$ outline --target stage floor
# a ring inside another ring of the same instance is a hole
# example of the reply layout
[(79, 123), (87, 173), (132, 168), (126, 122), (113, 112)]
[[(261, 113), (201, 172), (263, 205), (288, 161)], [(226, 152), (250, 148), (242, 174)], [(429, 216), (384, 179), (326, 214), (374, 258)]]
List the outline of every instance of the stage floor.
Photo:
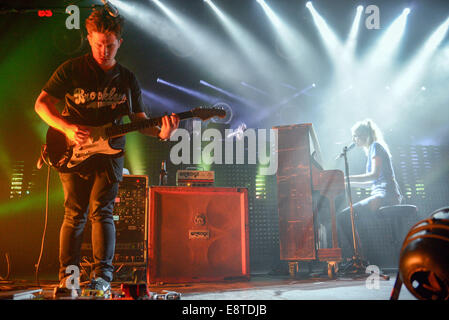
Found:
[[(383, 272), (390, 276), (389, 280), (380, 279), (376, 282), (370, 282), (367, 275), (362, 277), (338, 276), (333, 280), (324, 275), (313, 276), (307, 275), (298, 275), (293, 278), (287, 275), (252, 274), (249, 281), (233, 281), (163, 284), (149, 285), (149, 291), (160, 294), (169, 291), (181, 293), (181, 300), (389, 300), (396, 278), (396, 272), (392, 271)], [(42, 289), (41, 299), (53, 299), (53, 289), (59, 282), (50, 280), (40, 280), (40, 286), (36, 286), (36, 281), (29, 279), (9, 280), (0, 282), (0, 292), (4, 298), (12, 300), (12, 298), (8, 298), (8, 293), (18, 290), (25, 290)], [(417, 300), (403, 285), (398, 300)], [(112, 282), (112, 292), (121, 293), (121, 282)]]

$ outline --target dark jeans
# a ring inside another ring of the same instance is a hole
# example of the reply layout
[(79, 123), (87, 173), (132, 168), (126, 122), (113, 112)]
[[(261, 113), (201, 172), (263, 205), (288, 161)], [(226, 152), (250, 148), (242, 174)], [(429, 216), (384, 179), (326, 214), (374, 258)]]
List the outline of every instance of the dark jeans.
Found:
[(66, 275), (66, 267), (70, 265), (75, 265), (79, 267), (81, 246), (83, 239), (83, 233), (88, 214), (92, 225), (92, 246), (94, 262), (93, 270), (95, 277), (101, 277), (108, 281), (112, 281), (113, 275), (113, 268), (112, 261), (114, 256), (115, 246), (115, 225), (113, 219), (113, 212), (114, 202), (118, 192), (118, 182), (110, 183), (107, 173), (105, 171), (93, 173), (88, 175), (80, 175), (76, 173), (60, 173), (60, 177), (64, 192), (64, 199), (65, 212), (63, 221), (60, 232), (60, 242), (59, 259), (60, 263), (59, 276), (60, 281)]

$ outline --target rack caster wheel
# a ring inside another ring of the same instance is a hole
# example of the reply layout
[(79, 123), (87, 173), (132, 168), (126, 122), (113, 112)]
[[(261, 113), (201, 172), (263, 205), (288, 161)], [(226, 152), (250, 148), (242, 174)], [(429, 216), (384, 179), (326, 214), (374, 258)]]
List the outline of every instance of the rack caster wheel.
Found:
[(329, 279), (335, 279), (338, 271), (338, 267), (337, 262), (328, 262), (328, 275)]
[(297, 273), (299, 272), (299, 263), (297, 262), (290, 262), (288, 263), (289, 269), (289, 274), (291, 278), (295, 278)]

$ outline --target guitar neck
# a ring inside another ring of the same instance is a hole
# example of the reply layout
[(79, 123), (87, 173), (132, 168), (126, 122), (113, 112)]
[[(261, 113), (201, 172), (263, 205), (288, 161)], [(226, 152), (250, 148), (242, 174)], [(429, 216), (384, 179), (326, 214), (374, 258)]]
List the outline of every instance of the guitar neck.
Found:
[[(132, 122), (124, 124), (113, 126), (106, 128), (106, 137), (111, 138), (121, 136), (126, 134), (130, 132), (136, 131), (151, 127), (160, 126), (162, 125), (162, 117), (153, 118), (137, 121)], [(180, 120), (183, 120), (194, 117), (192, 111), (182, 112), (177, 114)]]

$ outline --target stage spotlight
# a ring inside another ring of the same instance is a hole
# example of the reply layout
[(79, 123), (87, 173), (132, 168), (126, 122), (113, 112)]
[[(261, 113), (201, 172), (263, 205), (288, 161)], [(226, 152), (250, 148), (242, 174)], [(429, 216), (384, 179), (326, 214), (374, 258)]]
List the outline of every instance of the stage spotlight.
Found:
[[(266, 49), (255, 39), (253, 35), (249, 33), (247, 29), (243, 28), (228, 15), (223, 12), (210, 0), (204, 0), (218, 17), (218, 21), (222, 24), (223, 28), (229, 35), (234, 42), (245, 56), (247, 61), (248, 65), (253, 65), (254, 69), (259, 71), (269, 78), (275, 77), (283, 73), (283, 66), (279, 65), (278, 59), (274, 59)], [(264, 68), (260, 68), (263, 64)]]
[(373, 49), (368, 51), (369, 52), (368, 56), (364, 58), (362, 65), (363, 70), (369, 70), (374, 73), (379, 73), (379, 68), (382, 67), (386, 71), (391, 70), (390, 66), (394, 60), (395, 55), (398, 51), (400, 42), (404, 34), (407, 22), (407, 15), (405, 9), (393, 22), (382, 35), (382, 36)]
[(278, 16), (264, 1), (257, 1), (261, 6), (264, 12), (272, 24), (275, 31), (278, 37), (278, 44), (277, 49), (279, 55), (289, 60), (289, 62), (298, 74), (301, 74), (308, 78), (313, 78), (316, 74), (317, 70), (320, 66), (318, 61), (316, 61), (316, 55), (306, 38), (294, 28), (290, 27), (287, 23), (286, 20)]
[(439, 45), (443, 40), (445, 37), (448, 30), (449, 24), (449, 18), (447, 18), (445, 22), (439, 26), (435, 32), (434, 32), (426, 43), (423, 49), (426, 53), (432, 53)]
[(403, 11), (403, 14), (407, 15), (412, 11), (408, 8), (405, 8)]
[(223, 14), (211, 0), (204, 0), (213, 10), (219, 17), (226, 25), (230, 25), (229, 19)]
[(445, 37), (449, 27), (449, 17), (436, 29), (416, 55), (412, 58), (410, 62), (401, 73), (399, 77), (395, 81), (395, 87), (399, 89), (395, 93), (397, 97), (407, 97), (407, 91), (412, 89), (417, 81), (425, 71), (427, 64), (438, 47)]
[(245, 82), (241, 82), (241, 85), (245, 87), (249, 88), (263, 95), (268, 96), (270, 95), (266, 92), (249, 84)]
[(200, 84), (206, 86), (215, 90), (231, 98), (241, 102), (242, 103), (252, 108), (256, 108), (256, 107), (253, 103), (242, 97), (232, 93), (228, 91), (213, 85), (203, 80), (200, 80)]
[(310, 1), (310, 5), (307, 6), (313, 18), (315, 24), (318, 30), (327, 49), (328, 53), (334, 61), (335, 64), (339, 64), (341, 60), (342, 47), (335, 33), (331, 29), (328, 25), (325, 20), (316, 10)]
[(170, 49), (175, 48), (176, 50), (175, 54), (179, 56), (183, 53), (183, 46), (191, 48), (189, 58), (203, 70), (209, 71), (213, 69), (216, 74), (224, 81), (233, 81), (241, 74), (246, 74), (249, 70), (248, 65), (241, 61), (238, 56), (238, 53), (209, 29), (204, 27), (201, 23), (201, 21), (195, 20), (173, 7), (164, 2), (157, 0), (150, 0), (170, 19), (173, 24), (165, 22), (162, 26), (174, 27), (176, 33), (181, 35), (176, 41), (168, 43)]
[(168, 16), (171, 20), (181, 28), (182, 28), (186, 27), (184, 21), (179, 18), (175, 13), (162, 3), (158, 0), (150, 0), (153, 2)]
[(350, 55), (352, 56), (355, 48), (356, 40), (358, 32), (362, 14), (363, 10), (363, 6), (358, 6), (355, 18), (351, 28), (351, 30), (346, 43), (345, 53), (349, 56)]
[(312, 3), (313, 2), (309, 1), (307, 2), (306, 3), (306, 7), (310, 9), (312, 7)]
[(280, 85), (289, 89), (297, 91), (299, 89), (287, 83), (280, 83)]
[(158, 77), (157, 82), (158, 83), (163, 84), (178, 90), (187, 94), (194, 97), (204, 101), (210, 104), (212, 104), (216, 102), (217, 98), (200, 92), (196, 90), (190, 89), (183, 86), (172, 83), (164, 80)]
[(142, 93), (142, 96), (144, 100), (148, 100), (150, 103), (147, 105), (156, 106), (160, 106), (167, 110), (171, 112), (178, 112), (185, 111), (186, 106), (177, 101), (171, 99), (160, 95), (155, 93), (151, 91), (148, 91), (144, 89), (141, 89)]
[(271, 107), (271, 109), (277, 109), (283, 106), (292, 101), (298, 97), (304, 95), (306, 95), (309, 90), (316, 87), (316, 84), (314, 83), (310, 85), (290, 96), (285, 98), (277, 104), (276, 105)]
[(261, 121), (273, 115), (273, 111), (275, 111), (279, 110), (284, 106), (291, 102), (297, 98), (303, 95), (307, 95), (308, 91), (312, 90), (311, 89), (316, 87), (316, 83), (312, 83), (312, 84), (298, 91), (293, 94), (286, 97), (276, 104), (271, 106), (268, 108), (261, 110), (256, 114), (254, 116), (251, 120), (250, 125), (255, 125), (260, 124)]
[(135, 25), (137, 28), (141, 29), (144, 34), (156, 38), (162, 42), (169, 44), (173, 47), (177, 47), (178, 51), (187, 51), (185, 45), (179, 41), (177, 41), (179, 37), (175, 37), (173, 36), (179, 34), (179, 32), (174, 24), (167, 23), (167, 19), (154, 10), (146, 6), (136, 3), (130, 4), (123, 1), (118, 1), (116, 0), (112, 2), (114, 6), (116, 6), (119, 11), (120, 15), (124, 16), (126, 20)]

